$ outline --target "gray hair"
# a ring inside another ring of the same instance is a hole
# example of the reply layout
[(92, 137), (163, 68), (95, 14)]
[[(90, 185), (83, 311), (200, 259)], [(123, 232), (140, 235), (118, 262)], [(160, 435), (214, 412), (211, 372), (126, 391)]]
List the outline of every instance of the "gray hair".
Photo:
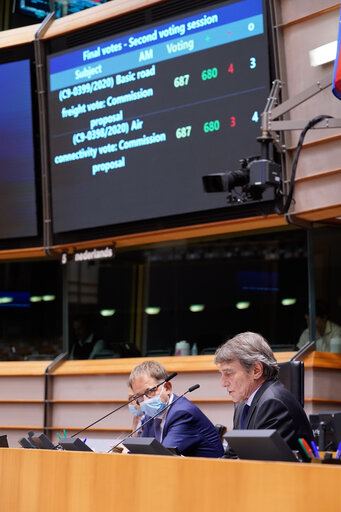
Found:
[(141, 377), (142, 375), (146, 375), (151, 377), (158, 381), (162, 381), (168, 377), (168, 373), (164, 366), (158, 362), (153, 360), (148, 360), (141, 363), (134, 368), (131, 373), (129, 377), (128, 385), (131, 387), (135, 379)]
[(245, 332), (239, 334), (227, 341), (217, 349), (214, 359), (214, 363), (217, 364), (238, 360), (248, 373), (255, 362), (261, 362), (263, 366), (263, 376), (268, 380), (274, 380), (278, 378), (279, 368), (273, 353), (267, 341), (259, 334), (251, 332)]

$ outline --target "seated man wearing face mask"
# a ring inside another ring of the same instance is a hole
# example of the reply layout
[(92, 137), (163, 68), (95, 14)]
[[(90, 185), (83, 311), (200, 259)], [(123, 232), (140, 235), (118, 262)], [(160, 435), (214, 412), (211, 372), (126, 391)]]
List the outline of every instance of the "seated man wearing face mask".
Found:
[[(159, 362), (149, 360), (140, 364), (133, 369), (129, 378), (129, 385), (135, 396), (143, 395), (137, 400), (146, 416), (146, 420), (157, 413), (161, 413), (153, 420), (143, 425), (142, 437), (154, 437), (166, 447), (178, 448), (182, 455), (187, 456), (210, 457), (221, 457), (223, 453), (222, 443), (214, 426), (198, 407), (184, 397), (176, 401), (177, 396), (172, 393), (172, 382), (166, 382), (159, 386), (157, 386), (169, 376), (166, 370)], [(173, 404), (166, 408), (168, 404)]]

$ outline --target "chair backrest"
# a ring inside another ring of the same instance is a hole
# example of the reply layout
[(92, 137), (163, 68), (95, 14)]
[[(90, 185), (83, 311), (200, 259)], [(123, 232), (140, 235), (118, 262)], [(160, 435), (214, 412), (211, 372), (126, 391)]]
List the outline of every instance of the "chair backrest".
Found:
[(287, 362), (279, 363), (279, 380), (284, 384), (286, 388), (290, 390), (302, 406), (304, 406), (304, 361), (289, 361)]

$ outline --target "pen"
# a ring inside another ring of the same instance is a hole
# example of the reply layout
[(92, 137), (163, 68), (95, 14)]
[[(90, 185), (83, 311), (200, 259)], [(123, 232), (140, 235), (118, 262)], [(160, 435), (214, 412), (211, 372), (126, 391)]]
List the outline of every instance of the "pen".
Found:
[(83, 443), (86, 443), (87, 439), (86, 437), (83, 441)]
[(61, 439), (61, 437), (59, 433), (57, 431), (57, 435), (59, 439), (60, 441)]
[(313, 449), (315, 456), (320, 459), (321, 458), (319, 452), (319, 451), (314, 441), (311, 441), (311, 445)]
[(311, 448), (307, 442), (304, 438), (300, 438), (302, 439), (302, 443), (303, 443), (310, 457), (310, 458), (314, 458), (314, 456), (313, 452)]
[(335, 459), (340, 459), (341, 453), (341, 440), (339, 443), (335, 457)]
[(66, 438), (67, 437), (65, 428), (63, 431), (64, 433), (64, 437)]
[(311, 458), (303, 442), (303, 439), (301, 438), (299, 438), (298, 441), (302, 449), (303, 453), (307, 458), (309, 461)]

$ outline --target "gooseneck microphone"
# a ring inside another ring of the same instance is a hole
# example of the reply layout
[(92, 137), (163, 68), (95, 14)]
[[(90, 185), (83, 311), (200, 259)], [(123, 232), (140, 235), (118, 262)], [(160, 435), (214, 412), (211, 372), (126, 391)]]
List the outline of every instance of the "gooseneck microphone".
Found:
[(189, 393), (187, 392), (192, 392), (200, 387), (200, 385), (198, 384), (196, 384), (192, 386), (183, 394)]
[(148, 423), (154, 419), (165, 411), (173, 405), (188, 393), (193, 391), (199, 388), (201, 386), (198, 384), (196, 384), (187, 389), (183, 394), (179, 396), (160, 411), (146, 420), (143, 424), (139, 426), (127, 436), (122, 440), (121, 440), (108, 451), (107, 453), (111, 452), (135, 433), (142, 428)]
[[(71, 438), (75, 437), (87, 430), (91, 427), (98, 423), (112, 414), (118, 411), (132, 402), (136, 401), (137, 400), (145, 394), (148, 390), (144, 391), (146, 392), (140, 394), (133, 397), (131, 399), (105, 415), (79, 431), (72, 435)], [(178, 373), (177, 372), (173, 372), (167, 376), (163, 381), (155, 385), (152, 389), (154, 389), (160, 387), (160, 386), (174, 378)]]
[(163, 382), (159, 383), (156, 387), (158, 387), (174, 378), (178, 373), (179, 372), (172, 372), (172, 373), (168, 375), (169, 376), (165, 378)]

